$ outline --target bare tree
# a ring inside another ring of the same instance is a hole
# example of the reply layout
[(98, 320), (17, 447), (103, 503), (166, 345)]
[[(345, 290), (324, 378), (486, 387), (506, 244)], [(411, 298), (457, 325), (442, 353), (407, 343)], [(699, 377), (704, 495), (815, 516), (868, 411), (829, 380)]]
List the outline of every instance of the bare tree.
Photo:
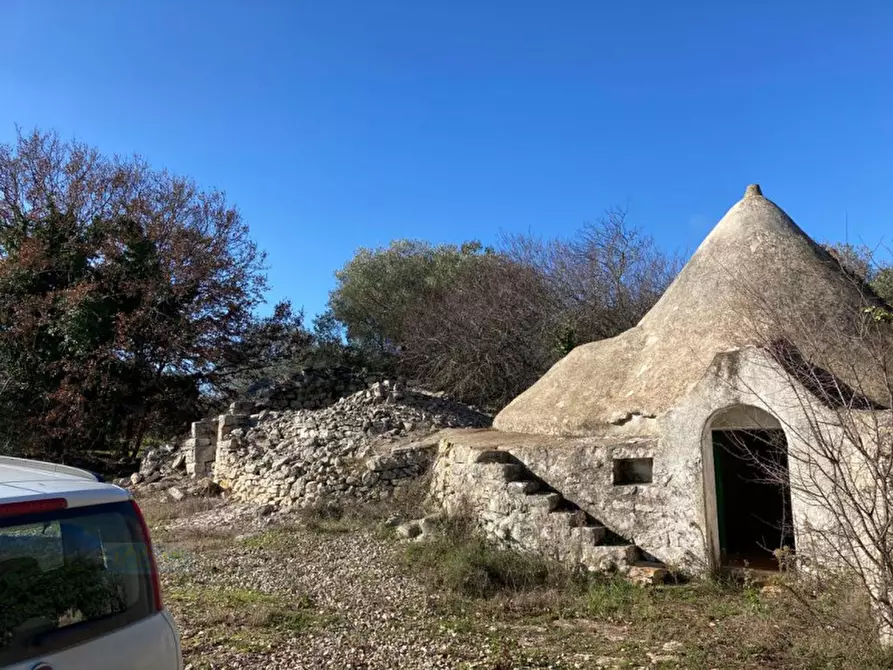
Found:
[[(746, 456), (759, 462), (766, 479), (791, 489), (797, 533), (797, 565), (805, 571), (823, 575), (835, 569), (855, 577), (866, 590), (883, 644), (893, 644), (893, 329), (889, 309), (857, 276), (841, 274), (840, 301), (828, 308), (838, 314), (834, 318), (817, 306), (814, 313), (803, 311), (803, 295), (792, 295), (790, 305), (767, 299), (765, 290), (741, 278), (739, 285), (745, 308), (736, 315), (751, 331), (756, 348), (763, 353), (757, 377), (740, 374), (733, 382), (774, 413), (781, 423), (787, 439), (787, 459), (776, 459), (772, 449), (748, 449)], [(814, 278), (802, 277), (804, 287)], [(827, 282), (827, 275), (813, 279)]]
[(502, 244), (507, 255), (517, 261), (536, 268), (546, 279), (558, 302), (565, 327), (573, 332), (573, 345), (614, 336), (636, 325), (660, 297), (681, 268), (680, 256), (666, 253), (657, 247), (653, 239), (629, 223), (625, 210), (614, 207), (593, 223), (588, 223), (570, 240), (543, 240), (527, 235), (509, 235), (503, 237)]
[(492, 254), (476, 258), (475, 263), (465, 265), (456, 275), (450, 290), (422, 309), (413, 319), (403, 353), (405, 365), (434, 389), (448, 389), (450, 393), (466, 401), (484, 406), (502, 406), (535, 381), (556, 358), (555, 326), (558, 316), (558, 307), (550, 288), (535, 268), (519, 263), (500, 254)]

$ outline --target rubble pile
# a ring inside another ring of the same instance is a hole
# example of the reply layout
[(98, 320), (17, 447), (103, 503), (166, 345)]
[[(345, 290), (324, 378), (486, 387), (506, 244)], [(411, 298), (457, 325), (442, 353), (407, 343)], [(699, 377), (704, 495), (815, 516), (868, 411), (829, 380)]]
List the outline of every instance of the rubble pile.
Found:
[(439, 395), (407, 388), (385, 380), (345, 398), (324, 409), (279, 412), (267, 410), (252, 414), (228, 414), (220, 417), (215, 453), (214, 479), (241, 500), (287, 507), (309, 507), (346, 497), (367, 501), (387, 499), (395, 488), (427, 472), (436, 451), (436, 441), (426, 438), (443, 427), (484, 427), (490, 424), (490, 416)]

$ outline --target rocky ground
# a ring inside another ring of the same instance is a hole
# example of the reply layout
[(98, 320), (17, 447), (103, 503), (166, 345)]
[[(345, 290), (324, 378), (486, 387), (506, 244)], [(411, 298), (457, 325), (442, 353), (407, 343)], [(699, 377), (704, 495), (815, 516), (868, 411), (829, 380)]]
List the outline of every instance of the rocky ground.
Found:
[(455, 571), (462, 561), (486, 572), (486, 559), (447, 551), (441, 556), (408, 551), (424, 545), (398, 541), (378, 520), (350, 514), (338, 519), (272, 512), (211, 497), (189, 496), (179, 501), (143, 494), (141, 501), (155, 536), (166, 601), (180, 628), (188, 668), (258, 668), (419, 669), (452, 668), (502, 670), (529, 668), (808, 668), (889, 667), (890, 657), (879, 657), (864, 633), (844, 632), (819, 618), (828, 612), (855, 611), (850, 619), (860, 625), (858, 604), (846, 600), (816, 601), (808, 618), (783, 588), (763, 589), (748, 584), (731, 586), (704, 583), (648, 588), (631, 587), (608, 580), (562, 588), (551, 584), (521, 592), (510, 589), (483, 597), (449, 592), (430, 570)]
[[(400, 546), (370, 529), (348, 522), (321, 522), (300, 527), (286, 526), (281, 518), (258, 517), (253, 506), (224, 504), (159, 527), (158, 553), (168, 602), (180, 626), (187, 661), (194, 668), (418, 668), (493, 667), (489, 660), (499, 656), (487, 631), (455, 630), (432, 613), (435, 597), (399, 561)], [(244, 612), (213, 613), (219, 605)], [(237, 527), (242, 531), (235, 536), (217, 529)]]

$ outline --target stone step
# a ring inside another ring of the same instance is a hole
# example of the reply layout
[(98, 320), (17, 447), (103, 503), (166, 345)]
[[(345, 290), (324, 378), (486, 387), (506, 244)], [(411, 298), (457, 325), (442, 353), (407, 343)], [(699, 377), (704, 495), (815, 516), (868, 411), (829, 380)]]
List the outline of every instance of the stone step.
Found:
[(481, 464), (486, 468), (485, 472), (492, 477), (501, 479), (507, 482), (511, 482), (529, 479), (529, 472), (522, 464), (516, 463), (489, 462)]
[(558, 493), (550, 492), (539, 492), (526, 496), (526, 501), (531, 507), (546, 508), (548, 511), (552, 512), (557, 509), (559, 505), (563, 502), (563, 498)]
[(561, 504), (565, 502), (563, 498), (561, 502), (551, 513), (550, 516), (553, 522), (557, 522), (570, 527), (585, 526), (585, 517), (583, 517), (583, 523), (581, 523), (581, 518), (578, 511), (562, 508)]
[(579, 510), (562, 510), (558, 509), (551, 512), (549, 516), (552, 521), (556, 523), (560, 527), (567, 527), (571, 534), (579, 538), (580, 541), (590, 544), (598, 544), (603, 540), (607, 533), (607, 529), (603, 526), (599, 524), (590, 523), (586, 518)]
[(638, 561), (640, 557), (640, 549), (634, 545), (586, 545), (582, 546), (582, 562), (590, 570), (601, 572), (615, 570), (626, 570), (630, 566)]
[(480, 464), (505, 463), (512, 463), (516, 462), (510, 453), (506, 451), (496, 450), (481, 450), (475, 458), (474, 462)]
[(584, 526), (577, 526), (572, 528), (572, 533), (580, 537), (581, 541), (588, 544), (597, 545), (603, 541), (607, 533), (607, 529), (603, 526), (597, 525), (586, 525)]
[(664, 565), (659, 563), (640, 561), (635, 561), (625, 572), (626, 579), (632, 583), (645, 586), (663, 584), (666, 580), (668, 576), (668, 571)]
[(528, 495), (536, 493), (540, 490), (540, 484), (534, 480), (517, 480), (508, 482), (506, 486), (507, 490), (511, 493), (519, 495)]

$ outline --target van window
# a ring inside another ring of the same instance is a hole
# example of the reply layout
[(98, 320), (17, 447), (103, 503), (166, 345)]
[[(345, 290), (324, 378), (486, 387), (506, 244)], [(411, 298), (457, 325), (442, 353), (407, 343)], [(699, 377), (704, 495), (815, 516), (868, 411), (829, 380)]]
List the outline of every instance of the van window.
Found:
[(149, 556), (138, 519), (130, 502), (121, 502), (0, 519), (0, 667), (36, 656), (44, 656), (102, 635), (152, 614), (154, 610)]

